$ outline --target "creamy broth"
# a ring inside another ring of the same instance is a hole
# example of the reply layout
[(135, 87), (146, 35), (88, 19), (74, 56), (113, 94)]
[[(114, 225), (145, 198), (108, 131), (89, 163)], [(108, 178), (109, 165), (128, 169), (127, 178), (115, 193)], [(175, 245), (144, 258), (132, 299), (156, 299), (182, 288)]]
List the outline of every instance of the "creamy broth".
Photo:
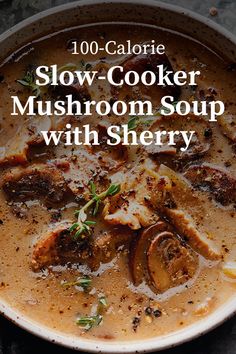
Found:
[[(48, 207), (41, 198), (33, 198), (24, 202), (12, 200), (6, 197), (6, 191), (1, 190), (0, 199), (1, 236), (0, 241), (0, 296), (13, 308), (28, 316), (39, 323), (66, 334), (108, 340), (134, 340), (154, 337), (173, 332), (198, 321), (214, 311), (235, 295), (235, 280), (224, 273), (221, 268), (227, 262), (236, 262), (235, 229), (235, 199), (228, 206), (215, 199), (211, 192), (191, 188), (190, 182), (186, 182), (196, 201), (194, 206), (191, 198), (183, 208), (191, 213), (200, 233), (204, 233), (219, 251), (219, 259), (208, 259), (194, 250), (199, 262), (193, 276), (185, 282), (162, 292), (156, 291), (144, 282), (140, 285), (134, 285), (130, 269), (129, 248), (120, 246), (115, 254), (91, 271), (86, 261), (77, 263), (72, 260), (70, 264), (53, 264), (34, 271), (31, 264), (35, 245), (50, 230), (54, 230), (62, 221), (74, 219), (73, 212), (81, 203), (81, 190), (77, 196)], [(164, 43), (169, 61), (175, 70), (201, 70), (201, 77), (198, 81), (199, 89), (206, 91), (212, 87), (217, 93), (216, 98), (225, 102), (229, 114), (235, 114), (236, 109), (234, 101), (236, 91), (235, 72), (228, 70), (229, 63), (201, 44), (178, 34), (155, 28), (142, 26), (106, 24), (68, 30), (32, 43), (21, 57), (13, 56), (0, 70), (2, 77), (0, 111), (1, 122), (0, 129), (0, 144), (3, 148), (16, 137), (24, 118), (11, 118), (11, 96), (17, 93), (23, 102), (30, 93), (15, 80), (23, 77), (29, 66), (57, 64), (61, 66), (71, 62), (80, 62), (81, 56), (72, 56), (67, 44), (71, 39), (86, 40), (96, 40), (102, 46), (106, 40), (114, 40), (121, 44), (129, 38), (132, 43), (141, 43), (155, 38), (156, 43)], [(222, 131), (217, 123), (212, 123), (210, 127), (212, 136), (211, 146), (207, 153), (191, 162), (212, 164), (234, 176), (236, 165), (234, 144)], [(81, 164), (83, 170), (94, 168), (97, 162), (93, 156), (90, 164), (82, 159), (90, 153), (85, 147), (75, 148), (61, 146), (48, 149), (41, 145), (36, 147), (30, 146), (27, 161), (22, 168), (26, 170), (30, 165), (69, 158), (73, 155), (78, 155), (73, 164), (75, 170), (74, 175), (81, 173), (77, 167)], [(174, 168), (181, 177), (190, 165), (189, 161), (175, 169), (166, 157), (157, 158), (137, 150), (128, 152), (128, 159), (106, 173), (110, 177), (120, 172), (122, 176), (131, 173), (144, 157), (157, 173), (160, 162)], [(105, 296), (108, 306), (102, 310), (103, 322), (87, 331), (76, 324), (78, 316), (95, 315), (100, 296)], [(82, 59), (93, 66), (101, 65), (103, 69), (125, 59), (118, 56), (108, 56), (100, 51), (98, 56), (87, 56)], [(92, 236), (114, 229), (113, 226), (103, 220), (103, 212), (99, 210)], [(91, 280), (91, 288), (86, 292), (76, 286), (63, 286), (63, 282), (73, 282), (80, 276), (89, 276)], [(108, 83), (101, 86), (98, 82), (92, 88), (91, 96), (98, 100), (111, 95)], [(90, 117), (83, 117), (72, 124), (80, 125), (88, 123), (96, 129), (101, 118), (94, 115)], [(137, 238), (144, 228), (142, 225), (134, 231), (125, 226), (120, 233), (133, 233), (132, 238)], [(16, 167), (5, 161), (1, 167), (1, 181), (9, 170)], [(126, 123), (128, 117), (106, 117), (109, 123)], [(70, 172), (64, 171), (59, 162), (57, 166), (66, 179), (66, 183), (72, 184)], [(196, 93), (184, 87), (181, 93), (181, 98), (190, 98)], [(145, 90), (144, 94), (155, 102), (155, 91)], [(126, 88), (119, 96), (133, 95)], [(101, 178), (101, 190), (105, 189)]]

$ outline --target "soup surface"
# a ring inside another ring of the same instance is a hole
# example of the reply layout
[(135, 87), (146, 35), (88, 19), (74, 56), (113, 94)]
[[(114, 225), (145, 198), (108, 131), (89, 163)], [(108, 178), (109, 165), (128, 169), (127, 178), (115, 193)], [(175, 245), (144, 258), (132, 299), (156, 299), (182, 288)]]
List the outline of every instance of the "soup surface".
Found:
[[(236, 133), (234, 120), (236, 87), (235, 73), (226, 61), (201, 44), (179, 34), (156, 28), (123, 24), (106, 24), (68, 30), (31, 43), (23, 50), (14, 55), (1, 67), (0, 138), (1, 187), (0, 200), (0, 297), (15, 309), (44, 325), (66, 334), (106, 340), (134, 340), (154, 337), (173, 332), (202, 319), (235, 295), (236, 261), (235, 209), (236, 205), (235, 152)], [(153, 40), (166, 46), (166, 54), (161, 60), (174, 70), (201, 70), (197, 88), (185, 87), (172, 89), (176, 100), (185, 99), (190, 102), (194, 99), (210, 101), (218, 98), (225, 102), (227, 111), (216, 123), (209, 123), (205, 117), (195, 117), (192, 113), (186, 117), (175, 115), (162, 117), (160, 113), (160, 97), (166, 93), (166, 88), (144, 86), (115, 88), (98, 80), (92, 87), (73, 85), (45, 89), (38, 92), (33, 84), (35, 66), (57, 64), (59, 68), (72, 63), (81, 70), (93, 68), (104, 74), (115, 63), (134, 70), (154, 69), (155, 55), (143, 58), (136, 56), (110, 56), (101, 52), (96, 56), (71, 56), (71, 40), (95, 40), (102, 46), (110, 39), (124, 44), (128, 38), (134, 44)], [(43, 100), (72, 95), (83, 103), (87, 99), (112, 101), (122, 99), (128, 102), (132, 99), (151, 99), (156, 109), (156, 115), (147, 123), (150, 130), (193, 130), (197, 133), (187, 152), (180, 151), (183, 142), (180, 137), (174, 146), (148, 146), (107, 146), (105, 128), (108, 124), (131, 124), (134, 131), (141, 132), (147, 125), (134, 116), (132, 122), (128, 115), (100, 117), (94, 113), (90, 116), (50, 117), (12, 117), (12, 96), (17, 94), (23, 103), (32, 92)], [(88, 124), (99, 133), (100, 146), (45, 146), (39, 130), (58, 128), (64, 130), (68, 121), (74, 128)], [(23, 78), (28, 71), (28, 86), (16, 81)]]

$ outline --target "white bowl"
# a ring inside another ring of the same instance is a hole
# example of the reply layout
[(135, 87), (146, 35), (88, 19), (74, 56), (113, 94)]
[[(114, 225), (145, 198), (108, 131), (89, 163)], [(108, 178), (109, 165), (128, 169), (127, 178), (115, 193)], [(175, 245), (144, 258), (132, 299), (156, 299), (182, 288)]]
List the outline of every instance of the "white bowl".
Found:
[[(111, 1), (107, 0), (86, 0), (60, 6), (38, 14), (18, 24), (0, 36), (0, 58), (1, 62), (13, 52), (34, 39), (59, 30), (63, 28), (102, 22), (129, 22), (149, 24), (175, 30), (190, 36), (209, 46), (217, 52), (233, 62), (236, 62), (236, 39), (231, 33), (207, 19), (179, 7), (148, 0)], [(90, 340), (74, 336), (64, 335), (54, 330), (48, 328), (14, 310), (11, 305), (0, 299), (0, 312), (19, 326), (38, 336), (61, 345), (86, 352), (119, 353), (135, 353), (155, 351), (175, 346), (201, 335), (214, 328), (231, 316), (236, 312), (236, 298), (227, 302), (207, 317), (181, 330), (162, 336), (150, 339), (125, 342), (114, 341), (109, 343), (101, 340)]]

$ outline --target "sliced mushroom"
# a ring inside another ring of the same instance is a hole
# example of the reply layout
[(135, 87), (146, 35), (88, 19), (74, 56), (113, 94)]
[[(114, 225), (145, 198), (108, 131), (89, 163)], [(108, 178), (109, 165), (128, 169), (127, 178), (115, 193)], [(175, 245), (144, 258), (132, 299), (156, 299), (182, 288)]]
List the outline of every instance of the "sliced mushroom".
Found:
[(223, 115), (218, 118), (218, 123), (223, 134), (229, 138), (233, 143), (236, 143), (236, 115), (232, 115), (228, 114), (229, 115)]
[[(150, 50), (145, 54), (132, 55), (125, 59), (121, 65), (123, 66), (123, 71), (114, 71), (114, 80), (117, 82), (121, 80), (128, 71), (134, 71), (141, 75), (145, 71), (150, 71), (154, 72), (158, 79), (159, 72), (157, 67), (162, 64), (166, 71), (174, 72), (172, 66), (166, 54), (159, 55), (158, 53), (152, 54)], [(169, 76), (170, 81), (173, 82), (173, 85), (168, 85), (161, 87), (157, 86), (151, 91), (155, 92), (155, 98), (160, 100), (163, 96), (168, 95), (172, 95), (176, 101), (180, 94), (180, 87), (175, 84), (173, 78), (173, 74)], [(117, 88), (112, 87), (112, 93), (117, 97)], [(150, 87), (145, 87), (143, 84), (143, 89), (147, 89), (150, 90)]]
[(0, 147), (0, 165), (4, 164), (13, 165), (23, 164), (27, 163), (29, 150), (31, 146), (41, 145), (44, 141), (41, 131), (50, 131), (52, 123), (50, 118), (46, 116), (40, 118), (36, 116), (35, 117), (26, 119), (23, 123), (19, 125), (17, 130), (12, 137), (6, 144), (5, 146)]
[(90, 154), (86, 149), (80, 149), (75, 151), (73, 155), (62, 159), (50, 160), (50, 163), (58, 168), (66, 183), (67, 187), (71, 192), (74, 196), (83, 197), (83, 199), (87, 199), (91, 195), (90, 189), (90, 185), (89, 183), (92, 179), (96, 184), (98, 193), (102, 191), (106, 188), (109, 183), (107, 172), (102, 169), (98, 161), (94, 155)]
[(69, 193), (67, 186), (63, 177), (61, 173), (55, 166), (48, 164), (37, 164), (25, 168), (19, 167), (14, 168), (7, 172), (2, 178), (1, 187), (7, 196), (8, 200), (19, 201), (24, 201), (36, 199), (40, 199), (48, 206), (61, 202)]
[(236, 202), (236, 178), (226, 170), (207, 163), (204, 163), (200, 165), (191, 165), (183, 175), (191, 182), (193, 186), (201, 190), (209, 192), (213, 196), (216, 201), (223, 205), (228, 205)]
[(130, 255), (129, 260), (131, 273), (133, 281), (135, 285), (139, 285), (145, 279), (146, 271), (147, 273), (146, 255), (148, 247), (151, 241), (157, 234), (169, 229), (166, 223), (162, 221), (157, 222), (157, 223), (146, 228), (140, 233), (138, 238), (135, 238), (130, 249)]
[(200, 216), (205, 214), (205, 210), (200, 207), (201, 204), (188, 183), (182, 176), (171, 169), (163, 165), (161, 165), (158, 171), (160, 175), (164, 175), (168, 177), (172, 184), (172, 188), (166, 196), (165, 202), (158, 207), (160, 211), (170, 222), (176, 229), (177, 231), (195, 251), (199, 253), (204, 257), (211, 260), (219, 259), (220, 253), (212, 241), (207, 238), (207, 237), (203, 232), (199, 232), (194, 218), (199, 218)]
[(90, 250), (87, 244), (83, 243), (79, 243), (73, 240), (70, 234), (69, 229), (71, 223), (67, 222), (59, 225), (53, 230), (49, 230), (42, 239), (37, 242), (34, 248), (31, 265), (34, 271), (38, 271), (43, 268), (53, 265), (71, 263), (77, 263), (82, 260), (86, 260), (91, 254)]
[(212, 140), (212, 132), (208, 122), (203, 119), (192, 114), (190, 114), (186, 117), (179, 116), (178, 114), (174, 114), (170, 116), (163, 116), (156, 120), (154, 124), (151, 126), (150, 130), (154, 132), (157, 131), (183, 131), (194, 132), (194, 134), (188, 149), (184, 150), (186, 148), (186, 144), (183, 139), (182, 135), (176, 136), (175, 141), (176, 145), (172, 146), (168, 146), (169, 140), (163, 143), (162, 147), (150, 145), (146, 147), (147, 152), (155, 157), (159, 158), (163, 158), (163, 157), (167, 160), (174, 161), (178, 163), (200, 158), (206, 154), (210, 148)]
[(144, 281), (152, 288), (154, 292), (161, 293), (171, 288), (182, 284), (186, 282), (194, 276), (198, 267), (198, 257), (184, 241), (175, 233), (170, 225), (164, 222), (160, 221), (141, 232), (138, 239), (131, 248), (130, 253), (130, 266), (132, 278), (136, 286), (140, 284)]
[[(103, 212), (104, 220), (109, 223), (115, 225), (126, 225), (135, 230), (149, 226), (158, 221), (159, 217), (156, 211), (156, 204), (162, 200), (166, 190), (168, 188), (168, 184), (164, 177), (160, 178), (159, 174), (152, 169), (153, 163), (147, 159), (143, 165), (143, 163), (135, 167), (127, 173), (124, 181), (124, 175), (120, 174), (115, 182), (121, 184), (121, 192), (105, 202), (105, 206)], [(150, 162), (149, 166), (146, 165)]]
[(156, 236), (151, 242), (147, 252), (147, 261), (150, 279), (154, 287), (161, 293), (173, 287), (186, 283), (190, 279), (194, 277), (198, 267), (198, 256), (192, 251), (190, 247), (179, 238), (171, 232), (165, 231)]
[(111, 261), (117, 254), (119, 247), (123, 246), (127, 249), (134, 235), (134, 234), (130, 229), (123, 227), (119, 227), (107, 230), (99, 233), (95, 233), (89, 237), (84, 239), (83, 242), (79, 241), (74, 241), (69, 230), (71, 223), (69, 222), (65, 222), (60, 224), (54, 229), (47, 232), (44, 237), (37, 242), (34, 248), (31, 265), (33, 270), (37, 271), (43, 268), (59, 264), (64, 265), (68, 263), (78, 263), (85, 264), (93, 271), (98, 269), (100, 265)]
[(68, 95), (72, 95), (73, 100), (77, 100), (81, 102), (82, 103), (91, 99), (90, 93), (89, 92), (86, 86), (81, 86), (76, 80), (70, 85), (65, 85), (59, 84), (59, 85), (52, 88), (51, 91), (52, 96), (53, 96), (60, 99), (66, 99), (64, 98)]
[(118, 227), (106, 228), (101, 232), (94, 233), (91, 240), (91, 246), (93, 256), (88, 260), (88, 266), (93, 270), (98, 269), (101, 264), (107, 263), (116, 257), (120, 249), (129, 249), (129, 246), (132, 240), (135, 236), (135, 233), (131, 229), (126, 226), (116, 226)]
[(212, 260), (217, 260), (220, 258), (220, 254), (217, 248), (212, 241), (208, 239), (206, 235), (198, 231), (196, 224), (192, 217), (185, 211), (176, 209), (165, 208), (163, 208), (163, 212), (168, 219), (178, 232), (191, 247), (197, 252), (207, 259)]

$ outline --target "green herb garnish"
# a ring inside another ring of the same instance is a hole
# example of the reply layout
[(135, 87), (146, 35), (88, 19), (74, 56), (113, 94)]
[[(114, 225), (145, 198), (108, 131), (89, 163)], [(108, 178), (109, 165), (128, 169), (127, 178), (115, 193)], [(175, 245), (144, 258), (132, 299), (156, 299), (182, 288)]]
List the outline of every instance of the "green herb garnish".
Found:
[(105, 296), (103, 296), (99, 298), (99, 304), (100, 304), (105, 307), (109, 306), (108, 305), (107, 301)]
[(40, 87), (35, 83), (35, 73), (32, 71), (28, 71), (24, 77), (21, 79), (16, 81), (19, 83), (23, 86), (29, 88), (32, 92), (32, 93), (36, 95), (36, 97), (39, 97), (41, 93)]
[(100, 298), (99, 296), (99, 300), (97, 308), (96, 315), (90, 316), (82, 316), (77, 319), (76, 324), (85, 329), (85, 330), (89, 330), (93, 327), (98, 326), (101, 322), (103, 318), (102, 313), (107, 309), (108, 305), (107, 301), (105, 296), (101, 296)]
[(79, 286), (83, 288), (84, 291), (87, 291), (91, 286), (92, 280), (88, 277), (81, 277), (83, 278), (78, 278), (76, 281), (72, 282), (68, 282), (62, 283), (62, 286), (65, 287)]
[(100, 314), (104, 312), (104, 310), (106, 310), (108, 306), (108, 304), (107, 300), (105, 296), (101, 296), (100, 298), (99, 296), (98, 306), (97, 313)]
[(136, 129), (138, 125), (138, 120), (141, 119), (137, 116), (133, 116), (135, 117), (131, 117), (128, 121), (128, 125), (127, 123), (128, 130), (134, 130)]
[[(25, 87), (26, 87), (31, 90), (32, 93), (36, 95), (36, 97), (37, 97), (41, 96), (42, 92), (40, 86), (36, 84), (36, 77), (35, 73), (32, 69), (31, 71), (27, 71), (26, 75), (21, 79), (16, 80), (18, 83)], [(80, 70), (88, 70), (92, 67), (90, 63), (85, 63), (82, 59), (78, 66), (77, 65), (73, 63), (68, 63), (62, 66), (57, 69), (58, 74), (59, 74), (63, 71), (75, 71), (79, 69)], [(51, 79), (51, 76), (52, 78), (52, 72), (50, 69), (49, 71), (44, 73)], [(49, 84), (47, 85), (50, 85), (50, 80)]]
[[(169, 113), (169, 111), (167, 107), (161, 106), (157, 112), (157, 115), (161, 115), (161, 114), (162, 109), (165, 113)], [(178, 101), (173, 101), (175, 102), (171, 103), (174, 108), (176, 109), (176, 104), (177, 106)]]
[(87, 215), (86, 213), (89, 208), (94, 205), (94, 207), (92, 211), (92, 215), (96, 217), (98, 210), (101, 203), (105, 198), (109, 196), (113, 196), (118, 193), (119, 193), (120, 189), (120, 185), (116, 184), (111, 184), (108, 188), (108, 189), (103, 192), (99, 194), (96, 193), (96, 188), (95, 184), (91, 180), (90, 184), (91, 198), (80, 210), (76, 210), (74, 215), (78, 216), (78, 218), (77, 222), (72, 225), (68, 231), (73, 232), (73, 237), (76, 241), (80, 236), (90, 235), (91, 233), (91, 226), (96, 224), (96, 222), (87, 220)]
[(100, 315), (96, 315), (94, 316), (82, 316), (77, 319), (76, 324), (80, 327), (86, 330), (87, 331), (94, 327), (98, 326), (101, 322), (103, 318), (104, 317)]
[(137, 129), (140, 125), (149, 126), (156, 118), (155, 116), (151, 117), (134, 116), (129, 119), (127, 124), (128, 128), (128, 130), (133, 130)]

